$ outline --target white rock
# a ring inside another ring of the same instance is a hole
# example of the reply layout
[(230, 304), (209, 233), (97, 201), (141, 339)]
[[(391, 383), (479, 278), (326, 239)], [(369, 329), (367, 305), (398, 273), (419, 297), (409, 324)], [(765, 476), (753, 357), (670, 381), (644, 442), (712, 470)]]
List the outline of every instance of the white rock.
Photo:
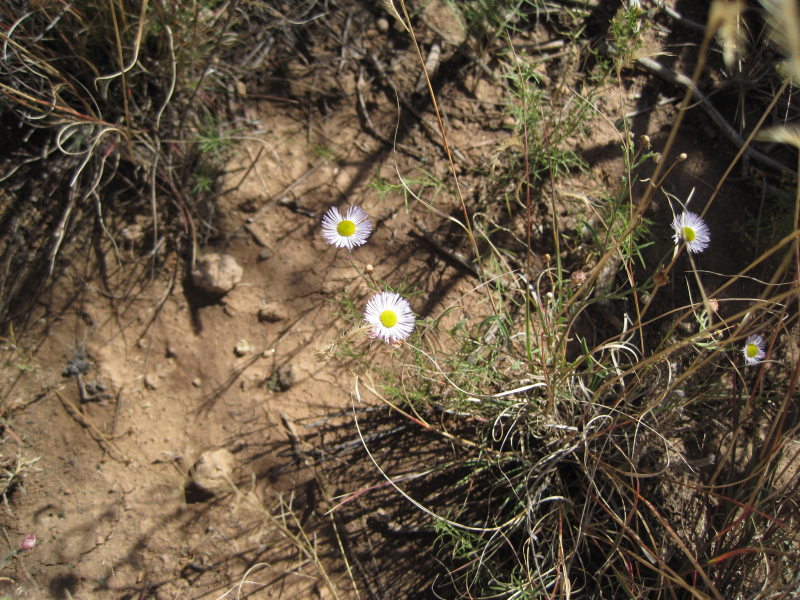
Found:
[(231, 484), (235, 463), (235, 457), (230, 451), (224, 448), (207, 450), (202, 453), (192, 469), (191, 477), (194, 484), (201, 489), (214, 494), (224, 493), (232, 490)]
[(234, 352), (236, 356), (241, 357), (246, 355), (252, 352), (252, 347), (246, 339), (240, 339), (236, 344), (234, 348)]
[(151, 373), (147, 373), (144, 378), (144, 384), (147, 389), (152, 390), (156, 390), (158, 387), (158, 380), (157, 376)]
[(222, 295), (228, 292), (242, 279), (243, 271), (241, 267), (234, 258), (227, 254), (208, 253), (198, 258), (192, 274), (194, 285), (211, 294)]
[(455, 46), (462, 44), (466, 40), (467, 30), (462, 13), (455, 5), (445, 2), (445, 0), (429, 0), (425, 5), (422, 11), (422, 17), (426, 24), (446, 42)]

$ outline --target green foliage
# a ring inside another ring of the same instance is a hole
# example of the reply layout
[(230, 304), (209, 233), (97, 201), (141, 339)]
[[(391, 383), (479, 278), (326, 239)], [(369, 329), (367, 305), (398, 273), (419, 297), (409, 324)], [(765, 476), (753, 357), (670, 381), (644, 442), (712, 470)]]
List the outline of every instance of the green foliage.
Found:
[(335, 153), (330, 149), (323, 145), (318, 145), (313, 146), (312, 151), (319, 157), (329, 161), (335, 161)]
[(226, 127), (225, 123), (220, 122), (206, 111), (199, 125), (197, 133), (197, 143), (202, 154), (212, 161), (217, 162), (226, 158), (233, 146), (235, 131), (226, 131)]
[(384, 200), (392, 194), (397, 193), (402, 194), (405, 207), (408, 208), (410, 200), (421, 195), (425, 196), (434, 205), (438, 197), (444, 190), (445, 184), (432, 173), (422, 168), (417, 168), (414, 175), (404, 178), (400, 183), (395, 183), (377, 173), (369, 182), (368, 187), (377, 194), (380, 199)]
[(570, 99), (566, 106), (557, 106), (550, 92), (542, 85), (541, 76), (535, 62), (522, 55), (510, 55), (506, 75), (510, 94), (513, 100), (509, 105), (509, 112), (515, 117), (515, 139), (508, 147), (527, 153), (528, 163), (519, 161), (512, 165), (512, 171), (525, 173), (527, 168), (531, 185), (538, 185), (546, 176), (556, 178), (569, 174), (572, 170), (584, 168), (584, 163), (575, 151), (575, 137), (586, 136), (586, 128), (591, 116), (591, 104), (588, 99), (577, 96)]
[(463, 0), (457, 4), (466, 21), (470, 38), (477, 40), (482, 47), (487, 47), (507, 31), (512, 31), (520, 22), (524, 22), (526, 14), (545, 7), (541, 0)]
[(213, 190), (217, 179), (215, 174), (198, 170), (194, 174), (191, 188), (192, 194), (196, 195), (201, 194), (210, 194)]
[(609, 55), (613, 57), (614, 66), (617, 72), (631, 64), (642, 47), (644, 34), (649, 26), (650, 20), (646, 18), (646, 12), (641, 8), (634, 5), (620, 7), (610, 24), (610, 36), (607, 42)]

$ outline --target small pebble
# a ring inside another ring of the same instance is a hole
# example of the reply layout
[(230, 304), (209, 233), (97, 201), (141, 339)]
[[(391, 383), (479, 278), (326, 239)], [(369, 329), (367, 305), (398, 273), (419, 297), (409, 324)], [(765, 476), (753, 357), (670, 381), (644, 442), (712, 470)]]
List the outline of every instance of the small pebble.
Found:
[(246, 339), (240, 339), (236, 344), (234, 348), (234, 352), (236, 356), (240, 357), (244, 356), (248, 354), (252, 351), (252, 347)]
[(198, 377), (195, 377), (192, 381), (192, 385), (197, 388), (200, 388), (202, 384), (202, 380)]
[(284, 391), (289, 389), (295, 384), (295, 377), (294, 370), (291, 364), (286, 364), (278, 368), (277, 373), (276, 382), (279, 390)]
[(207, 450), (202, 453), (190, 473), (191, 480), (200, 488), (214, 494), (226, 492), (231, 490), (230, 482), (232, 478), (235, 464), (235, 459), (232, 453), (223, 447), (215, 450)]
[(379, 31), (383, 33), (386, 33), (389, 29), (390, 24), (388, 20), (382, 17), (377, 20), (376, 25)]
[(156, 390), (158, 387), (158, 381), (157, 376), (151, 373), (147, 373), (144, 378), (144, 384), (147, 389), (152, 390)]
[(242, 278), (243, 270), (233, 257), (225, 254), (209, 253), (198, 259), (192, 273), (193, 283), (208, 294), (222, 295), (231, 290)]
[(273, 323), (286, 319), (287, 315), (285, 309), (279, 304), (275, 303), (264, 306), (258, 310), (258, 317), (259, 321)]

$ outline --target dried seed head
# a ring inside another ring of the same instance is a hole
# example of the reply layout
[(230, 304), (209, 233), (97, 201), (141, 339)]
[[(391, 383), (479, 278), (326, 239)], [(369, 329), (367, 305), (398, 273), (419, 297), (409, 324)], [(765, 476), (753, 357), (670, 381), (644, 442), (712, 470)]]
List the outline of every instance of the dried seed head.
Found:
[(314, 354), (315, 360), (319, 363), (326, 363), (333, 359), (336, 353), (338, 346), (336, 339), (329, 341), (318, 347)]
[(315, 359), (320, 363), (326, 363), (335, 357), (340, 348), (361, 338), (366, 336), (370, 329), (370, 325), (362, 323), (354, 326), (336, 337), (320, 345), (315, 352)]
[(794, 146), (800, 148), (800, 124), (794, 124), (784, 125), (771, 127), (763, 130), (758, 133), (755, 138), (760, 141), (766, 141), (789, 144)]
[(409, 29), (397, 8), (392, 0), (380, 0), (380, 4), (391, 16), (395, 18), (406, 31), (409, 31)]
[(586, 273), (580, 270), (573, 272), (570, 276), (571, 281), (577, 286), (579, 287), (585, 283), (587, 278)]
[(711, 30), (716, 32), (723, 49), (723, 58), (726, 66), (731, 70), (737, 57), (744, 56), (745, 42), (741, 20), (741, 15), (744, 9), (744, 3), (740, 0), (714, 0), (709, 11), (708, 25)]
[(766, 11), (766, 21), (769, 27), (772, 41), (787, 58), (781, 69), (785, 74), (794, 81), (795, 85), (800, 85), (800, 8), (795, 0), (760, 0)]
[(654, 276), (654, 282), (657, 287), (660, 287), (666, 285), (668, 281), (668, 275), (666, 269), (663, 265), (659, 265)]

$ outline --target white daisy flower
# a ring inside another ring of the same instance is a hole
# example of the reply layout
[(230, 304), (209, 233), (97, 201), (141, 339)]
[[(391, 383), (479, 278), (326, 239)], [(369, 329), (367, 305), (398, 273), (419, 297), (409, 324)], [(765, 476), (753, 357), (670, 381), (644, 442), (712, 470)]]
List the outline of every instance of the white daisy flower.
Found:
[(402, 341), (408, 338), (414, 329), (415, 319), (408, 302), (397, 293), (389, 292), (381, 292), (372, 297), (367, 304), (364, 315), (365, 320), (372, 326), (372, 336), (379, 338), (389, 343), (394, 343)]
[(343, 217), (337, 207), (330, 208), (322, 219), (322, 235), (328, 243), (336, 247), (350, 250), (365, 243), (373, 229), (372, 223), (363, 209), (353, 206), (349, 206)]
[(765, 357), (765, 353), (764, 349), (765, 343), (762, 337), (756, 333), (748, 337), (742, 350), (747, 365), (754, 365), (759, 363)]
[(708, 245), (710, 241), (710, 231), (708, 227), (701, 217), (695, 213), (689, 211), (685, 211), (674, 217), (671, 226), (674, 231), (674, 240), (677, 245), (684, 241), (689, 252), (696, 253), (702, 252)]

